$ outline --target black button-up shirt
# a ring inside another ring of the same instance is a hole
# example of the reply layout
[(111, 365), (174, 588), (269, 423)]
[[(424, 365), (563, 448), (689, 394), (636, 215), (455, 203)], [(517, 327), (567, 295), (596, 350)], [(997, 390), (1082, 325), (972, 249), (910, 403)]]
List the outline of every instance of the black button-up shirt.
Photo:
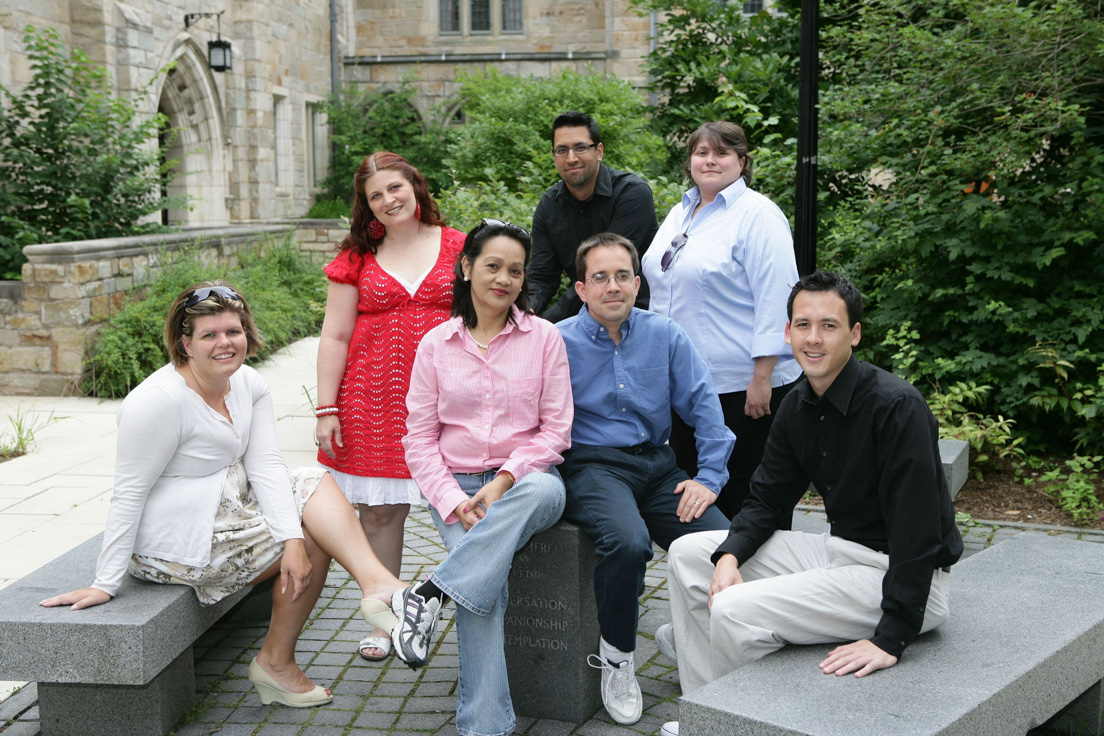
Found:
[(787, 395), (775, 416), (761, 464), (751, 480), (751, 497), (731, 524), (730, 534), (713, 555), (714, 562), (727, 552), (741, 561), (749, 559), (792, 512), (812, 481), (823, 497), (832, 534), (889, 555), (889, 561), (882, 588), (882, 616), (871, 642), (897, 658), (920, 632), (934, 570), (956, 563), (963, 549), (939, 454), (937, 424), (920, 392), (900, 378), (853, 357), (821, 398), (804, 381)]
[[(575, 258), (580, 242), (593, 235), (611, 231), (631, 240), (642, 257), (658, 230), (658, 225), (652, 193), (649, 186), (637, 175), (600, 165), (594, 192), (586, 201), (575, 200), (562, 180), (546, 191), (539, 203), (533, 218), (532, 237), (532, 261), (529, 271), (530, 306), (538, 314), (544, 313), (560, 284), (562, 273), (566, 273), (574, 283), (577, 279)], [(544, 316), (554, 322), (577, 314), (583, 302), (571, 287)], [(646, 310), (648, 302), (648, 286), (642, 281), (635, 305)]]

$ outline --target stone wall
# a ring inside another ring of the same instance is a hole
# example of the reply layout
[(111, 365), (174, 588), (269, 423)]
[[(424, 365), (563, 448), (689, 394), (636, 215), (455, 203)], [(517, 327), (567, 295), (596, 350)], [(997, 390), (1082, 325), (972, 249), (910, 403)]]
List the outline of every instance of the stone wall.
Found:
[(505, 75), (547, 77), (566, 67), (582, 72), (591, 67), (595, 72), (617, 76), (641, 88), (648, 82), (641, 61), (649, 50), (649, 18), (640, 16), (627, 0), (524, 0), (522, 4), (522, 27), (520, 31), (502, 31), (500, 3), (492, 2), (492, 30), (485, 32), (470, 32), (468, 0), (461, 0), (460, 31), (441, 33), (438, 1), (414, 2), (407, 0), (361, 0), (355, 4), (355, 46), (346, 53), (345, 82), (362, 84), (371, 89), (393, 90), (409, 74), (417, 75), (418, 98), (416, 102), (422, 115), (452, 118), (457, 108), (440, 106), (450, 101), (458, 90), (458, 72), (494, 66)]
[(268, 225), (195, 230), (182, 233), (106, 239), (29, 246), (23, 250), (29, 259), (22, 269), (22, 281), (0, 282), (0, 395), (64, 395), (77, 393), (89, 342), (101, 326), (130, 299), (138, 297), (176, 250), (193, 244), (213, 260), (233, 265), (238, 253), (262, 239), (294, 231), (301, 249), (321, 266), (332, 258), (333, 251), (348, 230), (337, 220), (302, 220)]

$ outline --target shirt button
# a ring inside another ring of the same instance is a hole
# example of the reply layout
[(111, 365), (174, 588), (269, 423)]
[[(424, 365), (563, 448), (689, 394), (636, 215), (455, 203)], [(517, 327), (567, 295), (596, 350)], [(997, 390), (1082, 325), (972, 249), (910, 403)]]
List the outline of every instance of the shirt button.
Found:
[(828, 452), (825, 451), (821, 453), (823, 457), (827, 457), (828, 456)]
[(825, 419), (825, 417), (823, 416), (821, 416), (819, 417), (820, 421), (824, 421)]
[(624, 384), (619, 384), (619, 388), (623, 388), (622, 389), (625, 387)]
[(619, 351), (615, 350), (615, 355), (619, 355)]
[(490, 425), (484, 425), (483, 429), (489, 429), (490, 427)]
[(621, 408), (621, 412), (626, 412), (626, 408)]
[(488, 394), (485, 394), (485, 398), (491, 398), (491, 394), (490, 393), (486, 393)]

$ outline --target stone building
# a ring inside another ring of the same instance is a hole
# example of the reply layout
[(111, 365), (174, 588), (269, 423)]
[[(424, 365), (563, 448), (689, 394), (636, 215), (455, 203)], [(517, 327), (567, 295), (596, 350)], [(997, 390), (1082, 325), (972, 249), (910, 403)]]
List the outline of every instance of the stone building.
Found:
[[(6, 0), (0, 8), (0, 83), (17, 89), (31, 77), (23, 45), (24, 27), (54, 27), (68, 48), (78, 48), (110, 71), (119, 94), (137, 98), (143, 112), (162, 112), (179, 132), (169, 158), (181, 162), (171, 190), (192, 196), (193, 209), (164, 213), (169, 221), (193, 226), (255, 221), (303, 214), (312, 202), (315, 182), (325, 176), (329, 147), (323, 117), (314, 109), (332, 90), (330, 0), (54, 0)], [(211, 71), (207, 44), (218, 37), (231, 42), (233, 67), (225, 72)], [(343, 48), (349, 35), (352, 0), (337, 0), (337, 43)], [(185, 14), (224, 10), (221, 18), (197, 18), (186, 27)], [(159, 74), (171, 62), (171, 72)]]
[[(262, 221), (305, 214), (328, 168), (330, 151), (326, 121), (317, 104), (342, 84), (355, 83), (386, 92), (410, 74), (418, 78), (418, 113), (462, 122), (462, 111), (449, 104), (458, 86), (455, 80), (460, 69), (496, 66), (506, 74), (545, 77), (564, 67), (610, 74), (643, 86), (647, 80), (640, 63), (649, 50), (654, 18), (639, 15), (627, 0), (126, 0), (5, 0), (0, 7), (0, 84), (17, 89), (31, 77), (23, 42), (25, 26), (54, 27), (67, 47), (80, 49), (111, 72), (119, 94), (134, 97), (145, 112), (161, 111), (178, 134), (169, 157), (180, 162), (170, 192), (190, 195), (193, 209), (162, 213), (166, 222), (201, 226)], [(232, 69), (212, 71), (207, 44), (218, 37), (232, 46)], [(744, 2), (745, 13), (770, 5), (769, 0)], [(220, 12), (220, 18), (184, 18), (187, 14)], [(171, 72), (158, 73), (171, 63)]]

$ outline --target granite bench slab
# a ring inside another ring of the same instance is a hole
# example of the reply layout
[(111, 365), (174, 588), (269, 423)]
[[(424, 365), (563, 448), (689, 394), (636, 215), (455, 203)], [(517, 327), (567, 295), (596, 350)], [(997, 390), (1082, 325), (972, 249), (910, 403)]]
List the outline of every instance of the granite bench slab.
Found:
[(126, 576), (116, 598), (102, 606), (73, 612), (69, 607), (43, 608), (38, 602), (59, 593), (87, 586), (94, 578), (95, 563), (103, 542), (100, 534), (0, 591), (0, 680), (37, 681), (42, 736), (85, 736), (97, 733), (111, 733), (120, 736), (145, 736), (168, 733), (182, 718), (195, 697), (192, 645), (204, 632), (252, 592), (244, 589), (208, 608), (200, 605), (190, 587), (149, 583)]
[(687, 736), (740, 734), (746, 736), (1017, 736), (1043, 724), (1068, 705), (1057, 726), (1073, 728), (1072, 733), (1104, 736), (1104, 545), (1035, 533), (1024, 533), (970, 557), (952, 568), (951, 618), (942, 628), (918, 638), (896, 666), (861, 679), (823, 675), (816, 666), (831, 646), (789, 647), (731, 673), (680, 700), (681, 733)]

